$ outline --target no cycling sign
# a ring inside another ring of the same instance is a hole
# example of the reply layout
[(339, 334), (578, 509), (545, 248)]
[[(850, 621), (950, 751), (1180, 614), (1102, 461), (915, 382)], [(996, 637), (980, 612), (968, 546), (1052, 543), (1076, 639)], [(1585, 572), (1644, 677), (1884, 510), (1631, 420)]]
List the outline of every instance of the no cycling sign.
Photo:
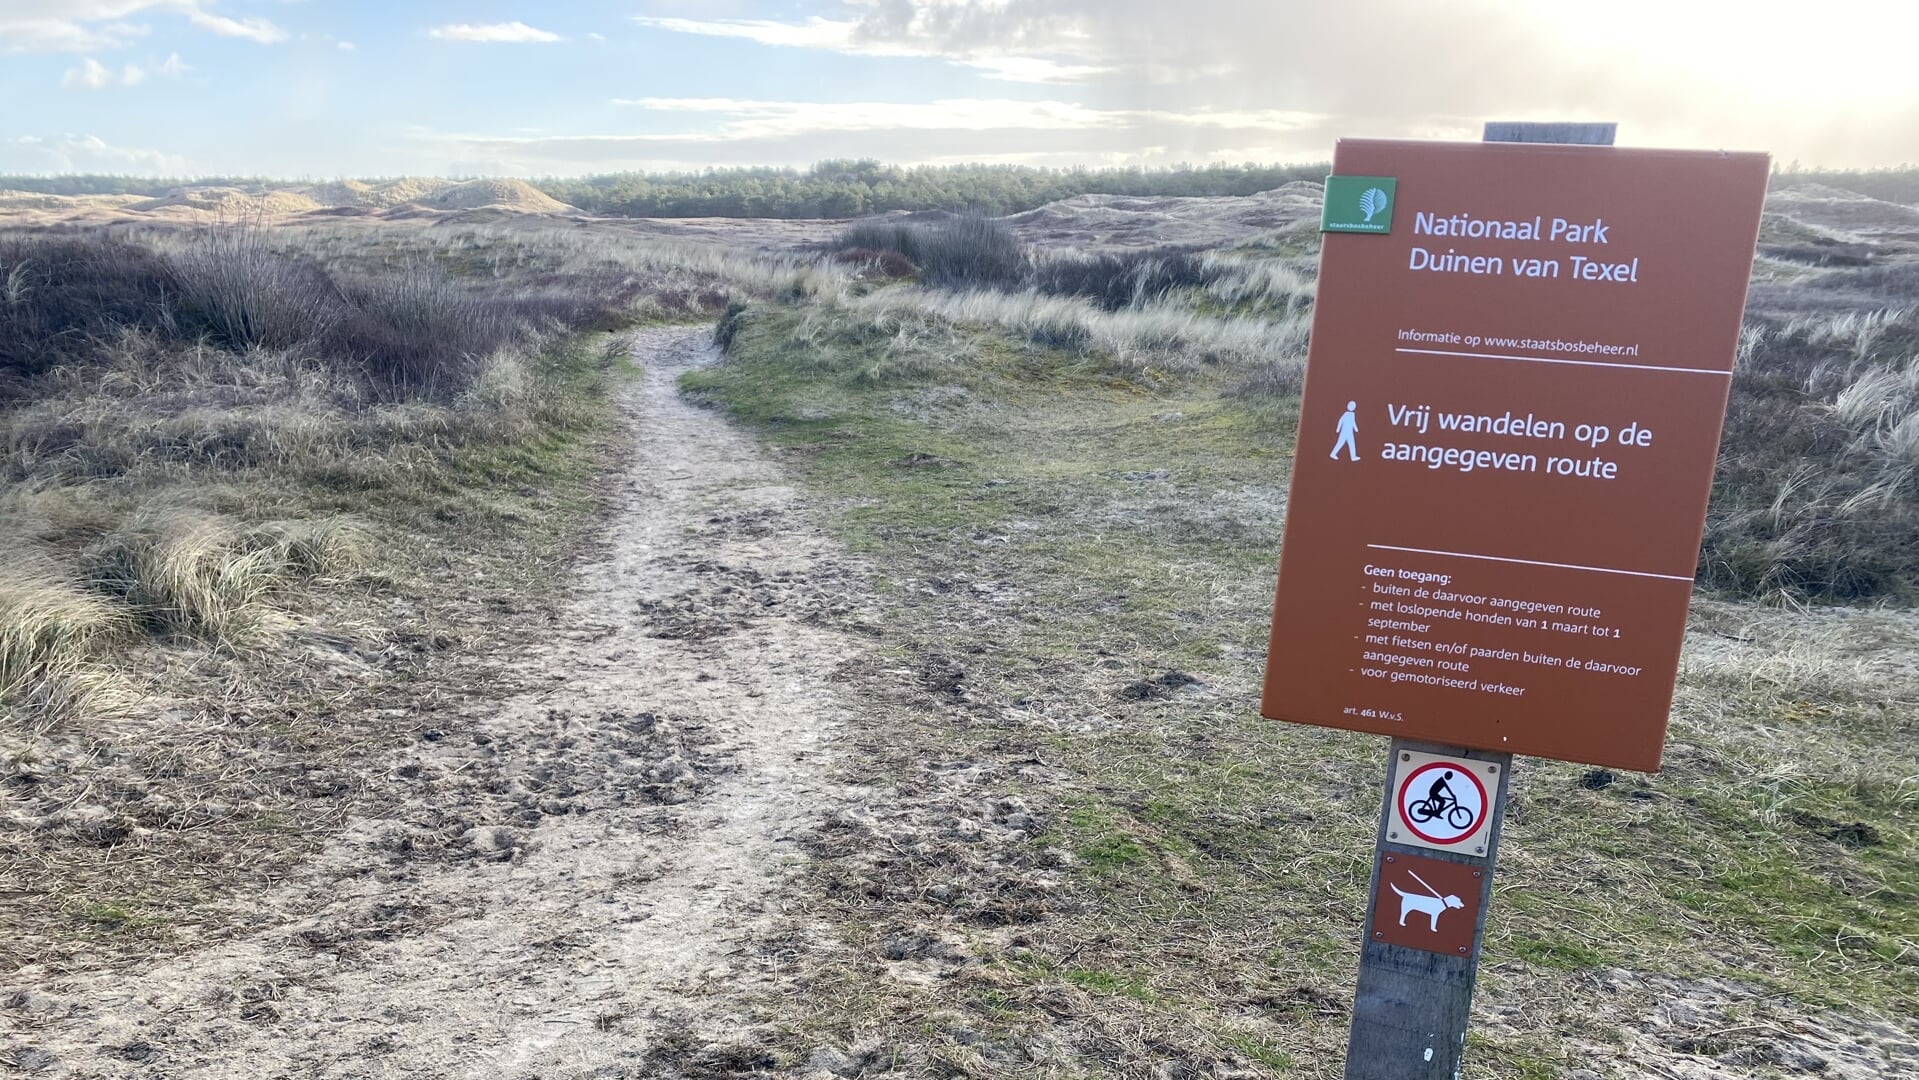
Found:
[(1486, 854), (1489, 825), (1497, 813), (1498, 763), (1405, 751), (1396, 755), (1394, 793), (1387, 839), (1396, 843), (1481, 856)]

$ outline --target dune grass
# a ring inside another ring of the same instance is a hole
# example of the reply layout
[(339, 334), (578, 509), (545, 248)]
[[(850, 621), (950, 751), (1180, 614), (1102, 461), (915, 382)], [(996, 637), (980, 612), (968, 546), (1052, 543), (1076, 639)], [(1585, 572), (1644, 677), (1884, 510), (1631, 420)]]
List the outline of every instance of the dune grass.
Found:
[(743, 295), (806, 295), (806, 281), (837, 279), (810, 259), (770, 259), (541, 229), (265, 229), (0, 232), (0, 631), (0, 769), (11, 781), (0, 839), (2, 966), (65, 964), (83, 950), (115, 960), (178, 948), (242, 915), (231, 893), (275, 879), (367, 790), (352, 763), (373, 749), (410, 739), (454, 698), (497, 696), (513, 665), (485, 666), (492, 651), (538, 639), (575, 556), (590, 537), (617, 436), (615, 392), (631, 370), (621, 329), (649, 320), (702, 318)]
[[(1092, 347), (1044, 345), (1014, 322), (907, 318), (903, 299), (893, 322), (877, 323), (863, 308), (751, 306), (728, 319), (728, 362), (684, 377), (684, 385), (763, 433), (816, 496), (824, 522), (871, 567), (879, 670), (917, 672), (926, 693), (901, 694), (897, 675), (861, 680), (856, 780), (915, 810), (881, 833), (879, 859), (830, 848), (815, 869), (822, 915), (842, 925), (845, 951), (823, 965), (796, 1040), (882, 1046), (898, 1059), (980, 1075), (1022, 1075), (1039, 1063), (1097, 1071), (1154, 1061), (1291, 1076), (1332, 1076), (1342, 1047), (1384, 747), (1374, 738), (1269, 723), (1255, 709), (1292, 437), (1289, 411), (1241, 390), (1245, 364), (1215, 358), (1144, 373)], [(1649, 778), (1530, 760), (1518, 771), (1486, 948), (1470, 1062), (1476, 1076), (1553, 1077), (1598, 1060), (1632, 1068), (1649, 1017), (1670, 1001), (1691, 1001), (1725, 1053), (1765, 1054), (1767, 1026), (1838, 1008), (1842, 1026), (1919, 1010), (1919, 922), (1907, 901), (1919, 862), (1919, 753), (1901, 661), (1919, 642), (1911, 621), (1873, 613), (1827, 619), (1707, 599), (1696, 611), (1665, 773)], [(1009, 798), (1041, 823), (998, 849), (978, 841), (929, 846), (925, 837)], [(904, 926), (947, 942), (966, 961), (934, 982), (888, 978)], [(949, 797), (940, 778), (960, 768), (984, 780)]]
[(385, 572), (421, 532), (513, 533), (523, 526), (497, 489), (577, 473), (579, 446), (608, 423), (606, 394), (620, 357), (592, 337), (643, 320), (696, 318), (744, 295), (806, 296), (845, 281), (845, 273), (814, 257), (777, 257), (547, 228), (381, 229), (342, 227), (278, 230), (248, 220), (199, 230), (5, 232), (0, 238), (0, 439), (9, 453), (0, 474), (0, 537), (22, 554), (9, 579), (9, 605), (34, 612), (10, 632), (0, 706), (42, 728), (48, 701), (77, 701), (78, 673), (143, 639), (194, 639), (226, 650), (269, 640), (277, 615), (314, 584)]

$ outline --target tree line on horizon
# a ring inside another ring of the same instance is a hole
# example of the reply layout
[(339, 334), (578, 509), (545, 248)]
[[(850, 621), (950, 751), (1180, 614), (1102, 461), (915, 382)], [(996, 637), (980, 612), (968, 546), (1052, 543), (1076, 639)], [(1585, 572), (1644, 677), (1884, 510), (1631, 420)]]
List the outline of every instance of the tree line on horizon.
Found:
[[(622, 172), (586, 176), (529, 178), (527, 182), (546, 194), (596, 216), (691, 217), (845, 218), (894, 211), (967, 210), (996, 216), (1026, 211), (1056, 200), (1089, 194), (1143, 197), (1249, 195), (1301, 180), (1320, 181), (1329, 169), (1326, 163), (1090, 168), (1055, 169), (1013, 165), (896, 166), (868, 159), (823, 161), (807, 168), (748, 167), (672, 173)], [(301, 187), (318, 181), (229, 176), (156, 178), (97, 174), (73, 175), (0, 175), (0, 190), (56, 195), (132, 195), (158, 198), (188, 186), (224, 186), (263, 191)], [(1866, 170), (1807, 169), (1796, 164), (1774, 170), (1774, 185), (1814, 182), (1894, 202), (1919, 203), (1919, 164)]]
[(843, 218), (894, 211), (967, 210), (996, 216), (1026, 211), (1056, 200), (1088, 194), (1146, 197), (1249, 195), (1301, 180), (1321, 181), (1329, 168), (1325, 163), (1281, 165), (1223, 164), (1161, 168), (1052, 169), (1009, 165), (894, 166), (871, 160), (836, 160), (819, 163), (807, 169), (747, 168), (680, 174), (617, 173), (586, 177), (530, 181), (547, 195), (598, 215), (645, 217), (758, 217)]

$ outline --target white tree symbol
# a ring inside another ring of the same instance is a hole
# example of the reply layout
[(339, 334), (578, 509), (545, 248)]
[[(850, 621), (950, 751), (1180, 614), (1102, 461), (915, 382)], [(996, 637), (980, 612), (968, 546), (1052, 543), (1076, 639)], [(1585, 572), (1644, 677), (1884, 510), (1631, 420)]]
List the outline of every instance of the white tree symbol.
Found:
[(1365, 215), (1365, 222), (1370, 223), (1375, 214), (1387, 209), (1388, 197), (1383, 190), (1376, 187), (1367, 189), (1361, 196), (1359, 202), (1359, 207)]

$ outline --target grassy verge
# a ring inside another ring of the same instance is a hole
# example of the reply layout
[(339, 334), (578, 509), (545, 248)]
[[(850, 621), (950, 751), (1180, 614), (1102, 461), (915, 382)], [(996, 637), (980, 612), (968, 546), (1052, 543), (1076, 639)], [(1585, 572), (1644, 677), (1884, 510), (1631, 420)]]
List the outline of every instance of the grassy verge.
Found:
[[(246, 914), (223, 898), (281, 875), (351, 810), (379, 794), (360, 762), (384, 746), (416, 737), (462, 703), (507, 691), (490, 659), (545, 629), (552, 601), (594, 518), (615, 435), (607, 392), (620, 375), (607, 339), (553, 339), (532, 358), (543, 414), (499, 429), (397, 435), (250, 467), (178, 466), (177, 477), (37, 479), (7, 490), (11, 503), (53, 523), (26, 539), (40, 554), (16, 565), (12, 600), (58, 628), (17, 649), (20, 677), (0, 730), (9, 812), (1, 863), (10, 882), (10, 922), (20, 933), (0, 954), (8, 965), (116, 962), (189, 945)], [(76, 609), (95, 621), (76, 628)]]
[[(1241, 362), (1196, 363), (1172, 372), (1048, 345), (1027, 334), (934, 319), (888, 335), (858, 317), (765, 304), (728, 319), (729, 360), (684, 383), (760, 431), (818, 497), (826, 525), (870, 562), (880, 654), (857, 680), (865, 725), (853, 777), (876, 788), (874, 819), (837, 823), (818, 843), (820, 890), (846, 944), (825, 966), (799, 1035), (979, 1075), (1228, 1066), (1284, 1075), (1332, 1076), (1342, 1047), (1383, 754), (1379, 740), (1259, 721), (1255, 705), (1292, 438), (1289, 400)], [(1623, 1047), (1660, 1002), (1700, 995), (1750, 1042), (1771, 1018), (1843, 1007), (1907, 1016), (1919, 1007), (1918, 745), (1895, 655), (1916, 645), (1909, 622), (1872, 616), (1798, 619), (1770, 610), (1709, 601), (1700, 608), (1665, 773), (1641, 778), (1530, 760), (1517, 775), (1483, 971), (1472, 1065), (1476, 1075), (1547, 1077)], [(1734, 1005), (1701, 989), (1740, 986)]]

